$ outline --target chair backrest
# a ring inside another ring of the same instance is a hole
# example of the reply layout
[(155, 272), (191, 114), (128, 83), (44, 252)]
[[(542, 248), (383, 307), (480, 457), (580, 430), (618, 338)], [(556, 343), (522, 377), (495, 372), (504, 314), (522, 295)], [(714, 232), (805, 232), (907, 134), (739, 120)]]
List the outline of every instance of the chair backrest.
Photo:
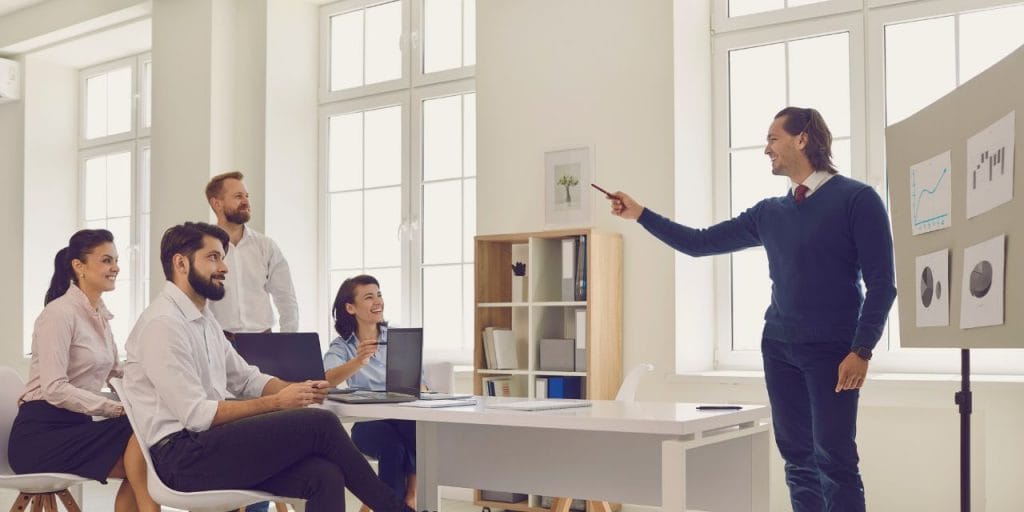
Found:
[[(139, 437), (140, 446), (147, 468), (148, 489), (153, 499), (159, 503), (163, 504), (167, 504), (165, 496), (175, 492), (164, 484), (155, 471), (150, 452), (148, 448)], [(133, 408), (124, 390), (123, 378), (111, 378), (109, 381), (111, 387), (120, 399), (123, 408), (131, 426), (134, 432), (139, 432), (139, 425), (134, 414)]]
[(454, 389), (454, 371), (453, 364), (449, 362), (424, 363), (424, 372), (426, 380), (429, 384), (430, 390), (442, 393), (452, 393)]
[(636, 393), (641, 379), (647, 374), (654, 370), (654, 365), (649, 363), (643, 363), (634, 367), (627, 375), (624, 379), (619, 389), (615, 399), (617, 401), (635, 401), (636, 397)]
[(19, 409), (18, 400), (24, 390), (24, 383), (19, 375), (13, 368), (6, 366), (0, 366), (0, 450), (3, 454), (0, 458), (0, 474), (8, 475), (13, 473), (9, 465), (8, 456), (8, 446), (11, 430)]

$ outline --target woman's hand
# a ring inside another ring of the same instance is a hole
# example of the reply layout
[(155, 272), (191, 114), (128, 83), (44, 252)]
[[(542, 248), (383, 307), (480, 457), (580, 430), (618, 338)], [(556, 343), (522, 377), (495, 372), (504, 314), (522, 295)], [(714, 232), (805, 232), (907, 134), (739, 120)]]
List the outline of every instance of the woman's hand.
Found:
[(371, 357), (377, 352), (378, 346), (378, 341), (375, 339), (370, 339), (358, 341), (356, 358), (359, 360), (361, 365), (367, 365)]

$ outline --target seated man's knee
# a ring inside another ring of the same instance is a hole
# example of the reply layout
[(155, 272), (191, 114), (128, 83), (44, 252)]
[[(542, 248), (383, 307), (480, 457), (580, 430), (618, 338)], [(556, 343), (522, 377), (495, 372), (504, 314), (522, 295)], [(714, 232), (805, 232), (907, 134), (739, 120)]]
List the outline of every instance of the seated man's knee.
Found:
[(298, 465), (295, 469), (295, 476), (303, 480), (304, 498), (334, 493), (340, 493), (343, 500), (345, 482), (344, 473), (335, 463), (320, 457), (310, 457)]

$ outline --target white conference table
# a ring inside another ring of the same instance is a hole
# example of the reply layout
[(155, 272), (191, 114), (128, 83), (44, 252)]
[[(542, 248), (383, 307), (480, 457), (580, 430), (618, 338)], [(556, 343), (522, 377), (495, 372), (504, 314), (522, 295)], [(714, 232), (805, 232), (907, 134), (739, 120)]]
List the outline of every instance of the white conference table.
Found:
[(591, 401), (591, 407), (527, 412), (485, 408), (488, 402), (525, 400), (521, 398), (478, 397), (477, 405), (446, 408), (420, 408), (386, 404), (344, 404), (327, 400), (324, 406), (346, 420), (400, 419), (417, 421), (417, 458), (418, 510), (438, 511), (438, 485), (504, 491), (663, 507), (667, 511), (705, 510), (713, 512), (768, 511), (769, 407), (748, 405), (737, 411), (698, 411), (694, 403)]

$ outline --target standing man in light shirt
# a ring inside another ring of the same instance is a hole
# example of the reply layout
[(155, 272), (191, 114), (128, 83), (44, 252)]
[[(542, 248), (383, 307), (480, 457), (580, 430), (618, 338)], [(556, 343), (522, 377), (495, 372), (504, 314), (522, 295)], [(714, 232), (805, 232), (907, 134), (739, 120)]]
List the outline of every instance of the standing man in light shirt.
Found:
[(280, 317), (280, 332), (294, 332), (298, 330), (298, 312), (296, 296), (288, 264), (276, 243), (270, 238), (245, 225), (251, 219), (251, 207), (243, 173), (235, 171), (221, 174), (212, 178), (205, 190), (208, 202), (217, 217), (217, 224), (230, 236), (230, 248), (227, 252), (226, 263), (230, 271), (224, 283), (226, 293), (223, 300), (211, 304), (211, 308), (229, 340), (233, 340), (235, 332), (269, 332), (276, 324), (270, 300), (272, 296)]

